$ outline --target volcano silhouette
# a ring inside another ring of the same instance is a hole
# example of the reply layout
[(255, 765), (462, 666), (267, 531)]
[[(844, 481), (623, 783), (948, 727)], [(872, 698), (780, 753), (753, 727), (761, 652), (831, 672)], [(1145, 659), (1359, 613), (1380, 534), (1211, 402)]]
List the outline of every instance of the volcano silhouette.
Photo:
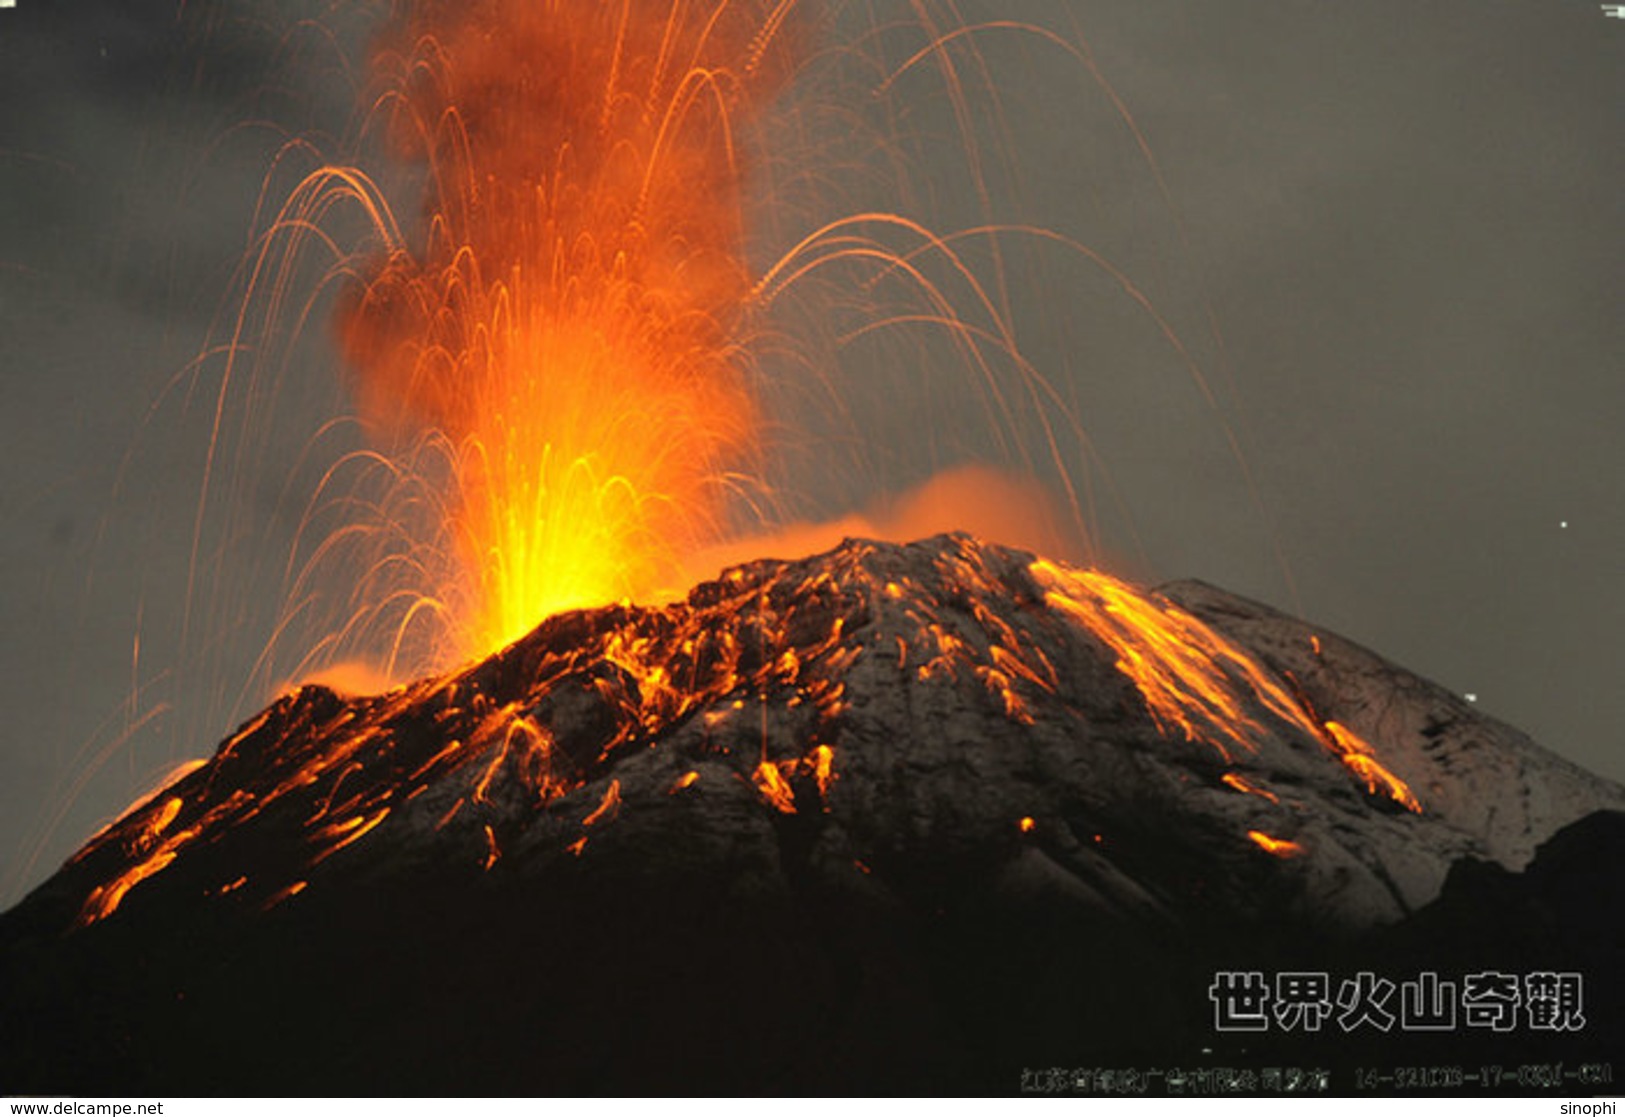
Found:
[[(818, 558), (740, 566), (666, 608), (613, 607), (560, 614), (488, 660), (378, 696), (348, 697), (311, 685), (281, 699), (221, 744), (213, 757), (120, 818), (0, 921), (0, 1093), (185, 1095), (972, 1092), (1595, 1092), (1611, 1082), (1623, 1038), (1625, 789), (1570, 765), (1449, 694), (1339, 637), (1197, 582), (1145, 592), (958, 534), (905, 546), (853, 540)], [(1318, 1022), (1278, 1004), (1281, 973), (1326, 975)], [(1513, 984), (1502, 1018), (1467, 992), (1487, 974)], [(1252, 986), (1270, 990), (1261, 1004), (1215, 991)]]

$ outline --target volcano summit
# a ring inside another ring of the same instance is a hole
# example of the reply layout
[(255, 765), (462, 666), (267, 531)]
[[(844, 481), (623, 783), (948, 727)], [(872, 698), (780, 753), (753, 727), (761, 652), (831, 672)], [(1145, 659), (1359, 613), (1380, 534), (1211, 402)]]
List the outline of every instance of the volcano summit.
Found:
[[(0, 1090), (7, 1093), (550, 1094), (613, 1092), (1011, 1092), (1035, 1081), (1034, 1068), (1134, 1067), (1163, 1093), (1169, 1069), (1240, 1068), (1265, 1093), (1293, 1066), (1336, 1093), (1408, 1086), (1358, 1076), (1366, 1066), (1565, 1066), (1550, 1089), (1593, 1091), (1620, 1039), (1622, 950), (1618, 909), (1625, 790), (1568, 764), (1445, 692), (1345, 640), (1196, 582), (1145, 592), (1110, 578), (953, 534), (906, 546), (852, 540), (816, 559), (739, 566), (667, 608), (613, 607), (560, 614), (483, 663), (373, 697), (348, 697), (311, 685), (285, 696), (222, 743), (215, 754), (114, 822), (0, 922)], [(1468, 978), (1509, 974), (1522, 992), (1507, 1026), (1474, 1024)], [(1267, 1004), (1281, 973), (1326, 975), (1319, 1027)], [(1232, 974), (1257, 974), (1272, 990), (1255, 1020), (1216, 990)], [(1538, 1016), (1533, 974), (1563, 975), (1564, 1016)], [(1411, 983), (1427, 972), (1433, 1027), (1411, 1029)], [(1359, 997), (1406, 982), (1403, 994), (1353, 1019), (1342, 981)]]

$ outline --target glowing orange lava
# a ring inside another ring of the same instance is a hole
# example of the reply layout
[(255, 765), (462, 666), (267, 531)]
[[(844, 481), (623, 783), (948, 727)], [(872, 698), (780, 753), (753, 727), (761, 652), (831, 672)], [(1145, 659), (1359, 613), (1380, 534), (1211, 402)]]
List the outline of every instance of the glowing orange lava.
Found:
[(1257, 830), (1249, 830), (1247, 836), (1256, 844), (1270, 854), (1282, 858), (1291, 858), (1302, 854), (1304, 850), (1300, 844), (1289, 840), (1276, 838)]
[[(1405, 784), (1378, 761), (1371, 745), (1339, 722), (1324, 720), (1253, 654), (1165, 599), (1100, 574), (1009, 552), (1013, 566), (991, 561), (994, 551), (961, 536), (920, 575), (901, 572), (888, 561), (908, 552), (857, 541), (808, 568), (769, 562), (731, 572), (684, 603), (660, 608), (604, 609), (582, 629), (546, 629), (506, 654), (376, 696), (344, 699), (316, 686), (289, 695), (244, 725), (205, 763), (127, 813), (82, 850), (75, 861), (95, 868), (76, 922), (83, 927), (111, 917), (131, 892), (198, 848), (218, 844), (268, 811), (302, 819), (302, 838), (280, 872), (257, 866), (251, 887), (236, 864), (208, 884), (207, 895), (246, 889), (267, 906), (283, 903), (372, 835), (395, 826), (461, 833), (468, 865), (490, 872), (501, 861), (514, 824), (587, 786), (600, 766), (659, 743), (691, 719), (698, 723), (708, 762), (750, 787), (762, 810), (783, 816), (862, 809), (863, 798), (843, 795), (844, 734), (853, 705), (848, 682), (919, 689), (952, 688), (1015, 725), (1031, 725), (1071, 683), (1045, 649), (1070, 646), (1054, 628), (1081, 629), (1111, 650), (1166, 737), (1202, 742), (1228, 761), (1217, 781), (1279, 818), (1284, 796), (1236, 769), (1236, 761), (1258, 757), (1273, 736), (1313, 739), (1371, 794), (1422, 809)], [(561, 849), (579, 856), (630, 807), (618, 775), (579, 803), (579, 823)], [(602, 719), (586, 751), (561, 748), (552, 714), (561, 704), (591, 706)], [(773, 708), (807, 720), (792, 743), (748, 731), (749, 710)], [(673, 794), (720, 785), (674, 758), (664, 786)], [(1279, 858), (1311, 850), (1257, 829), (1240, 833)], [(413, 807), (414, 800), (438, 785), (452, 790), (450, 806)], [(1035, 814), (1010, 820), (1030, 841), (1043, 833)], [(854, 673), (868, 656), (881, 663)], [(1033, 581), (1013, 588), (1017, 572)]]
[[(822, 226), (755, 278), (745, 261), (745, 132), (790, 71), (792, 1), (417, 0), (403, 4), (375, 54), (373, 113), (401, 155), (421, 165), (426, 189), (420, 232), (403, 238), (375, 186), (357, 171), (328, 167), (302, 184), (278, 224), (318, 228), (325, 190), (360, 201), (384, 247), (351, 288), (338, 322), (375, 461), (407, 493), (369, 509), (409, 546), (355, 572), (357, 614), (388, 615), (395, 646), (376, 676), (332, 675), (364, 691), (397, 672), (397, 652), (418, 616), (433, 616), (435, 677), (359, 700), (321, 722), (319, 699), (298, 691), (262, 714), (222, 745), (193, 794), (140, 803), (79, 856), (117, 842), (118, 863), (85, 898), (80, 926), (108, 918), (130, 892), (187, 851), (277, 805), (308, 802), (302, 875), (400, 817), (433, 780), (466, 775), (466, 792), (434, 811), (434, 828), (478, 827), (478, 866), (489, 872), (504, 855), (492, 797), (519, 787), (539, 810), (589, 778), (559, 747), (537, 703), (570, 678), (616, 723), (599, 759), (635, 742), (654, 741), (691, 712), (723, 737), (750, 701), (810, 708), (819, 735), (778, 756), (737, 772), (770, 811), (791, 815), (842, 799), (835, 745), (851, 665), (872, 646), (818, 615), (850, 589), (872, 614), (896, 608), (914, 625), (876, 644), (916, 686), (963, 685), (1015, 724), (1034, 725), (1036, 699), (1061, 690), (1056, 666), (1021, 626), (985, 603), (1009, 594), (1010, 582), (963, 556), (941, 560), (951, 608), (900, 573), (842, 581), (828, 569), (793, 587), (722, 602), (744, 575), (725, 573), (712, 605), (686, 604), (604, 626), (600, 643), (541, 660), (532, 695), (495, 702), (482, 692), (480, 661), (565, 608), (661, 599), (688, 588), (695, 558), (723, 550), (725, 503), (759, 453), (764, 423), (744, 338), (748, 316), (818, 270), (865, 266), (854, 288), (906, 280), (924, 298), (929, 314), (892, 316), (944, 328), (980, 375), (995, 382), (986, 351), (1004, 350), (1019, 366), (1054, 457), (1062, 454), (1049, 411), (1066, 409), (1016, 351), (1014, 335), (956, 243), (898, 215), (866, 212)], [(1028, 566), (1048, 625), (1080, 626), (1108, 648), (1164, 735), (1209, 745), (1229, 765), (1285, 726), (1318, 740), (1369, 791), (1420, 812), (1419, 802), (1352, 729), (1320, 717), (1259, 659), (1171, 602), (1100, 573), (1039, 559)], [(995, 510), (999, 533), (1019, 525), (1023, 490), (966, 473), (881, 517), (873, 534), (907, 537), (964, 523), (973, 506)], [(214, 779), (240, 749), (264, 754), (259, 790), (211, 798)], [(623, 808), (617, 778), (562, 848), (578, 857)], [(934, 252), (989, 321), (967, 321), (921, 262)], [(868, 535), (851, 520), (800, 526), (772, 546), (803, 552), (830, 530)], [(432, 701), (438, 734), (426, 745), (394, 721)], [(1224, 785), (1280, 807), (1279, 795), (1229, 770)], [(1107, 269), (1184, 352), (1142, 293), (1081, 246), (1077, 250)], [(1254, 829), (1248, 838), (1281, 858), (1305, 851)], [(272, 907), (307, 887), (302, 878), (264, 895)], [(311, 568), (343, 550), (339, 535), (318, 545)], [(574, 674), (589, 659), (612, 669), (581, 683)], [(699, 783), (691, 768), (667, 785), (674, 794)], [(910, 248), (887, 248), (882, 233), (906, 234)], [(1017, 832), (1037, 835), (1035, 818), (1019, 817)], [(245, 886), (236, 871), (218, 894)], [(1013, 406), (994, 384), (998, 412)]]
[[(1206, 741), (1229, 763), (1236, 753), (1253, 754), (1265, 730), (1258, 715), (1265, 711), (1321, 741), (1374, 795), (1382, 794), (1415, 813), (1422, 807), (1407, 785), (1380, 762), (1369, 744), (1348, 728), (1334, 721), (1321, 721), (1249, 653), (1189, 613), (1099, 571), (1083, 571), (1039, 559), (1031, 568), (1050, 605), (1103, 640), (1117, 654), (1117, 667), (1136, 685), (1154, 719), (1165, 733), (1177, 731), (1192, 741)], [(1238, 790), (1257, 791), (1239, 777), (1229, 783)]]
[(1273, 803), (1279, 803), (1279, 796), (1265, 788), (1260, 787), (1235, 772), (1227, 772), (1222, 777), (1222, 782), (1238, 791), (1263, 798)]
[(402, 154), (426, 162), (429, 186), (420, 245), (395, 245), (350, 299), (340, 321), (363, 415), (382, 450), (403, 474), (422, 469), (425, 446), (439, 447), (448, 475), (427, 513), (453, 543), (429, 561), (432, 608), (446, 616), (455, 654), (470, 659), (504, 646), (555, 611), (678, 590), (682, 554), (714, 541), (729, 474), (754, 446), (757, 415), (734, 334), (750, 285), (743, 257), (741, 124), (773, 88), (788, 4), (577, 3), (572, 0), (476, 0), (411, 4), (391, 29), (373, 61), (383, 90), (374, 105)]

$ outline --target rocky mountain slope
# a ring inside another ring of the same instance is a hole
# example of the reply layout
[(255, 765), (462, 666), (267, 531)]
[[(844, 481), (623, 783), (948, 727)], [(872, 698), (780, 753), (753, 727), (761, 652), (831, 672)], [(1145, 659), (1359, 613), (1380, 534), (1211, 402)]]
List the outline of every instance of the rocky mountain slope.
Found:
[[(1034, 1067), (1296, 1060), (1350, 1093), (1363, 1058), (1495, 1059), (1567, 1058), (1570, 1069), (1618, 1038), (1618, 945), (1560, 931), (1591, 889), (1617, 886), (1621, 788), (1570, 765), (1444, 691), (1333, 635), (1196, 582), (1153, 592), (957, 535), (904, 546), (853, 541), (813, 560), (750, 563), (665, 608), (617, 607), (559, 615), (492, 659), (379, 696), (347, 698), (315, 686), (286, 696), (221, 744), (214, 756), (118, 820), (0, 922), (0, 1092), (435, 1093), (985, 1091), (1032, 1089)], [(1470, 956), (1506, 969), (1584, 966), (1593, 1008), (1583, 1029), (1433, 1034), (1233, 1034), (1216, 1026), (1215, 973), (1308, 968), (1402, 978)], [(1489, 916), (1514, 909), (1528, 916), (1522, 939), (1489, 936)]]

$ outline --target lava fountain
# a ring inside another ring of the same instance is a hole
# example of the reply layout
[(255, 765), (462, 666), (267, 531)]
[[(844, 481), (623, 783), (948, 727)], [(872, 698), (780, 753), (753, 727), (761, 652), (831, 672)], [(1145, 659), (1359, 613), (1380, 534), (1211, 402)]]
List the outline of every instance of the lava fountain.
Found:
[[(407, 813), (436, 779), (470, 779), (428, 828), (473, 827), (486, 871), (517, 832), (492, 805), (506, 782), (523, 792), (518, 826), (597, 780), (620, 750), (651, 746), (696, 711), (719, 733), (748, 704), (815, 711), (814, 725), (772, 756), (763, 727), (753, 755), (723, 747), (768, 810), (787, 815), (826, 798), (848, 759), (844, 671), (883, 646), (903, 681), (972, 680), (1003, 722), (1034, 727), (1036, 708), (1070, 684), (1043, 650), (1003, 616), (1042, 617), (1110, 659), (1163, 739), (1212, 747), (1223, 788), (1280, 806), (1281, 796), (1237, 769), (1289, 738), (1387, 810), (1420, 814), (1423, 804), (1362, 735), (1313, 704), (1302, 684), (1167, 600), (1097, 572), (1027, 555), (997, 558), (1014, 573), (994, 577), (971, 537), (951, 537), (931, 563), (952, 628), (910, 579), (855, 571), (873, 548), (854, 543), (746, 594), (740, 567), (664, 609), (649, 606), (687, 590), (692, 559), (725, 541), (730, 498), (767, 487), (758, 468), (767, 422), (750, 353), (754, 318), (809, 277), (846, 276), (875, 309), (885, 283), (901, 283), (923, 310), (875, 313), (874, 325), (932, 325), (962, 347), (974, 379), (989, 386), (994, 426), (1024, 398), (1044, 415), (1049, 450), (1072, 417), (1020, 356), (995, 289), (972, 268), (968, 234), (940, 237), (907, 216), (867, 210), (817, 226), (754, 278), (746, 257), (746, 172), (754, 120), (794, 70), (794, 3), (669, 4), (427, 0), (401, 7), (375, 49), (369, 118), (385, 129), (394, 151), (423, 169), (421, 227), (403, 236), (379, 189), (359, 171), (327, 166), (301, 182), (273, 227), (298, 238), (338, 199), (359, 201), (383, 247), (350, 277), (337, 322), (373, 464), (390, 485), (366, 518), (320, 542), (306, 569), (334, 561), (357, 536), (382, 555), (353, 572), (358, 616), (392, 622), (391, 670), (418, 625), (433, 634), (431, 662), (404, 661), (424, 678), (371, 698), (343, 699), (319, 687), (295, 691), (228, 740), (209, 763), (128, 812), (76, 858), (94, 880), (77, 918), (82, 927), (111, 917), (131, 891), (187, 854), (286, 813), (311, 849), (301, 873)], [(608, 741), (572, 742), (569, 703), (588, 702), (615, 725)], [(238, 795), (215, 787), (240, 763), (270, 756), (272, 769)], [(821, 598), (840, 574), (851, 582), (851, 615), (783, 601)], [(1245, 828), (1236, 835), (1283, 859), (1303, 852), (1294, 839)], [(581, 826), (613, 821), (621, 799), (617, 777)], [(1103, 266), (1185, 353), (1159, 313), (1119, 271)], [(599, 610), (537, 628), (550, 614), (628, 599), (638, 608)], [(258, 897), (273, 906), (306, 887), (291, 876)], [(882, 639), (870, 622), (887, 610), (911, 625)], [(214, 894), (241, 888), (248, 868), (235, 864)], [(1000, 381), (987, 358), (1003, 351), (1017, 377)], [(431, 705), (438, 736), (411, 728)], [(693, 769), (672, 776), (677, 791), (695, 782)]]
[(414, 245), (396, 241), (373, 265), (341, 309), (340, 329), (364, 423), (380, 451), (403, 477), (438, 459), (441, 499), (427, 504), (444, 522), (424, 527), (447, 542), (419, 566), (425, 603), (443, 616), (442, 658), (474, 658), (505, 645), (560, 609), (663, 596), (681, 588), (680, 557), (716, 540), (730, 480), (757, 447), (758, 418), (737, 333), (751, 289), (743, 254), (744, 122), (785, 75), (781, 54), (789, 3), (677, 4), (641, 2), (595, 5), (487, 0), (408, 5), (382, 37), (372, 63), (381, 89), (373, 106), (396, 151), (427, 168), (422, 234)]
[[(978, 126), (963, 109), (993, 82), (951, 5), (914, 4), (905, 19), (881, 19), (863, 5), (651, 0), (584, 5), (555, 0), (402, 0), (375, 37), (345, 161), (302, 132), (286, 139), (262, 182), (246, 252), (205, 350), (170, 384), (174, 395), (207, 400), (212, 417), (192, 523), (184, 608), (176, 630), (204, 709), (188, 735), (199, 742), (294, 683), (323, 682), (370, 695), (479, 661), (561, 611), (622, 601), (669, 602), (727, 564), (825, 551), (845, 535), (902, 539), (961, 529), (1062, 557), (1072, 552), (1009, 527), (1047, 518), (1033, 459), (1047, 458), (1075, 520), (1094, 494), (1077, 495), (1068, 472), (1088, 460), (1088, 445), (1065, 400), (1020, 355), (1005, 296), (1004, 242), (1042, 231), (1001, 224), (993, 211)], [(905, 79), (920, 79), (953, 110), (947, 146), (958, 144), (980, 219), (940, 235), (918, 217), (898, 108)], [(335, 287), (345, 402), (330, 377), (306, 376), (310, 323), (329, 315)], [(885, 432), (864, 428), (862, 416), (907, 411), (906, 469), (884, 469)], [(1166, 324), (1125, 275), (1103, 263), (1112, 281), (1162, 326)], [(812, 476), (840, 478), (822, 498), (793, 506)], [(963, 469), (991, 459), (1017, 467), (1018, 480)], [(284, 478), (270, 516), (257, 498), (271, 472)], [(913, 495), (846, 516), (883, 491)], [(270, 522), (290, 529), (288, 548), (268, 547)], [(392, 169), (364, 168), (381, 141)], [(330, 393), (307, 409), (290, 392)], [(241, 664), (227, 664), (219, 650), (246, 648)], [(978, 30), (1026, 34), (1002, 22)]]

